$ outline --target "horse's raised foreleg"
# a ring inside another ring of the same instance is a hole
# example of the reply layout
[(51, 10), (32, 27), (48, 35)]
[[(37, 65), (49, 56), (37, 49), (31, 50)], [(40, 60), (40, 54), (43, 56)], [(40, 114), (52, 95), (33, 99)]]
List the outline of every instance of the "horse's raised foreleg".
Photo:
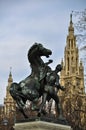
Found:
[(25, 118), (29, 118), (28, 117), (25, 113), (23, 109), (23, 105), (22, 107), (20, 101), (16, 100), (16, 102), (20, 111), (23, 115)]

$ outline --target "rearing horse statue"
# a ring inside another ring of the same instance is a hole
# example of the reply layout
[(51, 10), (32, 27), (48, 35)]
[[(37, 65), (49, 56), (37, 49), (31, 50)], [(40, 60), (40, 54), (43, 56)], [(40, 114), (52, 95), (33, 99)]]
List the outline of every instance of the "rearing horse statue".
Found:
[(34, 104), (35, 101), (36, 103), (41, 96), (42, 96), (42, 101), (40, 105), (39, 104), (39, 108), (35, 108), (38, 112), (39, 117), (44, 110), (44, 106), (46, 102), (47, 99), (48, 101), (52, 98), (54, 99), (56, 103), (56, 107), (59, 115), (59, 118), (62, 118), (62, 111), (61, 106), (59, 100), (59, 96), (58, 98), (57, 91), (55, 89), (56, 87), (58, 91), (59, 89), (64, 90), (64, 87), (60, 85), (59, 80), (58, 71), (59, 73), (62, 69), (62, 66), (60, 64), (56, 66), (55, 70), (53, 72), (52, 69), (47, 65), (53, 62), (50, 60), (46, 63), (45, 64), (41, 57), (44, 56), (46, 56), (48, 58), (52, 53), (52, 51), (48, 49), (44, 48), (42, 44), (35, 43), (29, 50), (28, 53), (28, 59), (30, 63), (31, 69), (31, 75), (30, 75), (23, 80), (18, 83), (12, 83), (11, 87), (10, 88), (10, 93), (14, 100), (16, 100), (16, 102), (20, 110), (26, 119), (27, 118), (28, 118), (24, 111), (24, 107), (27, 100), (29, 100)]
[(27, 116), (24, 111), (24, 109), (23, 109), (27, 100), (29, 100), (33, 102), (38, 100), (43, 94), (43, 90), (42, 92), (45, 83), (44, 79), (46, 75), (47, 72), (50, 71), (50, 67), (47, 65), (52, 62), (52, 60), (48, 60), (50, 61), (46, 63), (45, 64), (41, 57), (44, 56), (46, 56), (48, 58), (52, 53), (52, 51), (43, 47), (43, 45), (38, 43), (36, 43), (29, 49), (28, 54), (28, 60), (29, 60), (32, 71), (31, 70), (31, 75), (30, 75), (23, 80), (18, 83), (12, 83), (11, 87), (10, 88), (10, 93), (14, 100), (16, 100), (16, 102), (20, 110), (23, 114), (26, 119), (27, 117)]

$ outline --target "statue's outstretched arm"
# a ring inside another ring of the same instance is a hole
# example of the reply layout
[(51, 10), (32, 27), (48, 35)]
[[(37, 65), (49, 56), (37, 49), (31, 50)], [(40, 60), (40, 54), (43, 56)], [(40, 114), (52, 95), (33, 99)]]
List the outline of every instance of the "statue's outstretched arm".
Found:
[(49, 61), (45, 63), (47, 65), (53, 62), (53, 60), (51, 58)]

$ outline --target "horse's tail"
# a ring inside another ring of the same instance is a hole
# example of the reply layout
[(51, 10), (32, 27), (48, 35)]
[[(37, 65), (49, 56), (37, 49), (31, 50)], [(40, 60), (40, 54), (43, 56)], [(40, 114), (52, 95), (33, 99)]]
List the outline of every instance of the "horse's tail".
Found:
[(17, 83), (12, 83), (10, 88), (9, 91), (11, 95), (13, 98), (14, 99), (16, 99), (16, 96), (18, 92), (19, 84)]

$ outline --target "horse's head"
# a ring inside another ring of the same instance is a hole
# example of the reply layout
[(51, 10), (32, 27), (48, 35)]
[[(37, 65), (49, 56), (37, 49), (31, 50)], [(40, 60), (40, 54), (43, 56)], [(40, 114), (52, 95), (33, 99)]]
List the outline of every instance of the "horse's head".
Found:
[(51, 56), (52, 52), (51, 50), (44, 47), (43, 46), (43, 45), (39, 43), (34, 43), (36, 44), (32, 44), (34, 45), (29, 49), (28, 54), (28, 58), (30, 62), (34, 60), (33, 59), (35, 60), (36, 58), (42, 56), (46, 56), (48, 58), (50, 54)]
[(51, 50), (44, 47), (43, 46), (43, 45), (39, 43), (38, 46), (38, 54), (41, 56), (46, 56), (48, 58), (50, 54), (51, 56), (52, 52)]

